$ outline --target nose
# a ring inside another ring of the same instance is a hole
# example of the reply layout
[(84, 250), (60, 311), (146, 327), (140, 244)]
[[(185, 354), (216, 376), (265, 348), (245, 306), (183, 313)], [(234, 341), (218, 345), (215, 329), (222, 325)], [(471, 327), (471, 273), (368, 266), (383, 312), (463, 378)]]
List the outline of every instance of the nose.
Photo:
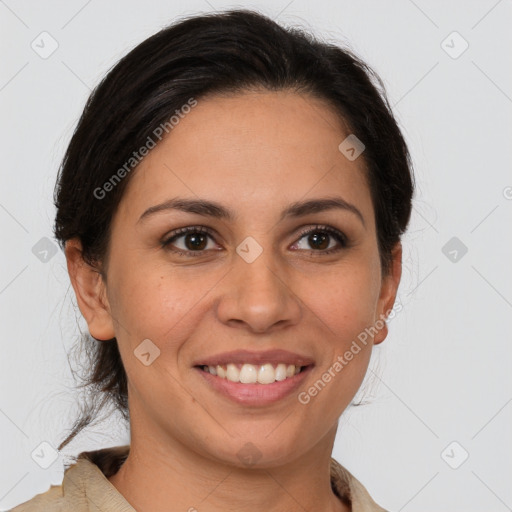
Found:
[(216, 311), (219, 321), (227, 325), (243, 327), (253, 333), (264, 333), (295, 324), (299, 322), (302, 314), (301, 302), (293, 288), (293, 285), (290, 281), (289, 274), (280, 269), (270, 251), (265, 251), (254, 261), (249, 263), (237, 255), (235, 257), (234, 266), (226, 277), (222, 291), (222, 295), (218, 301)]

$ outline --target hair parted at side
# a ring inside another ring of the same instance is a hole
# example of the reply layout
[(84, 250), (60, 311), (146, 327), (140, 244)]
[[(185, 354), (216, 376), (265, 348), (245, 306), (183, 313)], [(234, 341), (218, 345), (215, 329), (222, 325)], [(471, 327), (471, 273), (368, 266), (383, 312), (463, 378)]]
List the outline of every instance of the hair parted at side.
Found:
[[(335, 44), (323, 42), (298, 27), (285, 28), (264, 15), (251, 10), (237, 9), (218, 13), (195, 15), (180, 20), (161, 30), (138, 45), (113, 66), (88, 98), (61, 164), (53, 198), (57, 210), (54, 228), (55, 237), (63, 249), (67, 240), (78, 238), (82, 245), (84, 261), (96, 269), (106, 281), (108, 276), (107, 260), (112, 219), (127, 184), (135, 171), (129, 172), (107, 193), (100, 198), (96, 192), (131, 158), (133, 151), (143, 146), (154, 131), (192, 98), (197, 101), (211, 94), (228, 94), (258, 89), (273, 91), (284, 90), (311, 95), (328, 103), (354, 135), (364, 143), (365, 150), (361, 157), (364, 162), (374, 208), (379, 250), (383, 272), (389, 272), (392, 250), (406, 229), (410, 218), (414, 186), (411, 162), (406, 144), (388, 103), (381, 80), (370, 68), (350, 51)], [(83, 339), (90, 362), (83, 384), (90, 392), (70, 433), (58, 447), (63, 448), (84, 428), (90, 425), (108, 403), (113, 404), (128, 420), (127, 379), (115, 338), (109, 341), (98, 341), (88, 335)]]

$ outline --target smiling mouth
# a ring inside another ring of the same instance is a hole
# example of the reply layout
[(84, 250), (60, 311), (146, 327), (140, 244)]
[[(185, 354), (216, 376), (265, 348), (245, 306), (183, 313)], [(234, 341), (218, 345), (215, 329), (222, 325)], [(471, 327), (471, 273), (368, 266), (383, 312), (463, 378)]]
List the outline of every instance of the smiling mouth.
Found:
[(304, 371), (311, 365), (301, 366), (290, 364), (280, 363), (276, 364), (268, 363), (254, 365), (247, 363), (227, 363), (229, 364), (207, 366), (209, 365), (200, 365), (195, 367), (205, 372), (231, 382), (245, 384), (271, 384), (289, 379)]

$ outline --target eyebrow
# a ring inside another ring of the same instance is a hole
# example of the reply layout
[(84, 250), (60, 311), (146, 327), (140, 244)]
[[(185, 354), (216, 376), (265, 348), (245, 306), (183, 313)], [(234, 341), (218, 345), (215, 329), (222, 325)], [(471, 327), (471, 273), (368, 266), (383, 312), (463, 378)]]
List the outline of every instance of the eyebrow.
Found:
[[(176, 210), (214, 218), (227, 221), (234, 221), (237, 216), (232, 210), (216, 202), (202, 199), (196, 199), (176, 197), (165, 201), (149, 208), (140, 216), (137, 222), (138, 223), (155, 214), (169, 210)], [(289, 205), (281, 214), (280, 221), (286, 218), (297, 218), (311, 214), (335, 209), (339, 209), (351, 212), (358, 217), (362, 223), (366, 228), (364, 217), (357, 207), (340, 197), (335, 196), (296, 202)]]

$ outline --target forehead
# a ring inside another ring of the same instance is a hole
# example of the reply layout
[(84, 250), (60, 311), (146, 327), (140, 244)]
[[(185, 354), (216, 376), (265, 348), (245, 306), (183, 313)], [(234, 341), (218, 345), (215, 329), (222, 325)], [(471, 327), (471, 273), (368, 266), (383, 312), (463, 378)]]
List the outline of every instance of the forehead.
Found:
[(184, 115), (165, 138), (147, 155), (133, 172), (119, 208), (120, 215), (140, 215), (147, 207), (175, 196), (201, 197), (232, 205), (234, 211), (242, 203), (254, 213), (280, 204), (319, 195), (336, 194), (358, 204), (363, 209), (372, 208), (362, 157), (350, 162), (337, 147), (349, 134), (340, 116), (324, 102), (312, 96), (282, 91), (276, 92), (256, 91), (233, 95), (213, 96), (197, 100), (197, 105)]

